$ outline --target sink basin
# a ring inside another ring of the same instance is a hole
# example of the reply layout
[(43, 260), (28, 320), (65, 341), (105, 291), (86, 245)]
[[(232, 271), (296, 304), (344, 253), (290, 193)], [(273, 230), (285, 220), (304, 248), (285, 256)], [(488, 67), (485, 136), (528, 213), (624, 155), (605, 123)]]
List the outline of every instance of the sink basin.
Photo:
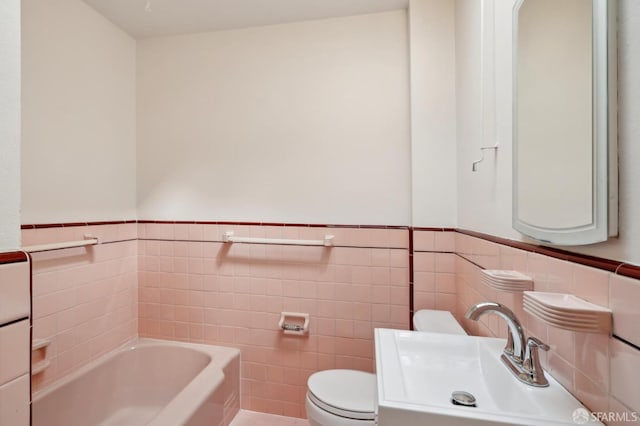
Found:
[[(383, 329), (376, 329), (375, 338), (378, 396), (378, 426), (427, 425), (449, 426), (506, 424), (511, 425), (573, 425), (587, 423), (573, 420), (574, 413), (585, 415), (584, 407), (556, 381), (548, 375), (550, 387), (538, 388), (519, 382), (499, 360), (505, 345), (504, 339), (430, 333)], [(463, 391), (472, 394), (477, 402), (475, 407), (456, 405), (450, 401), (453, 391)], [(601, 424), (590, 418), (588, 424)]]

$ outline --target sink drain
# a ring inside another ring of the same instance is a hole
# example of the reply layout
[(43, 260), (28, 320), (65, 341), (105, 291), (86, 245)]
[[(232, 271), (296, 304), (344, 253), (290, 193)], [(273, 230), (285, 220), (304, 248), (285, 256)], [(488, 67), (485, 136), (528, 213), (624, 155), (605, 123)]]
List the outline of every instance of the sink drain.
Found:
[(463, 391), (453, 391), (451, 398), (451, 402), (455, 405), (459, 405), (471, 407), (476, 407), (476, 400), (474, 396), (470, 393)]

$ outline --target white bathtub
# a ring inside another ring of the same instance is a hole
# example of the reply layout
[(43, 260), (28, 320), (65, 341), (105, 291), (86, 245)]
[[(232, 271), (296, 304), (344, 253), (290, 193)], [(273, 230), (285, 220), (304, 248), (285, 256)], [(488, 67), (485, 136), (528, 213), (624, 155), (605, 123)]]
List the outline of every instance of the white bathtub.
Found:
[(34, 395), (32, 407), (32, 426), (151, 425), (155, 426), (202, 425), (213, 426), (228, 425), (239, 408), (239, 376), (240, 354), (237, 349), (217, 346), (184, 343), (141, 338), (85, 366), (52, 386)]

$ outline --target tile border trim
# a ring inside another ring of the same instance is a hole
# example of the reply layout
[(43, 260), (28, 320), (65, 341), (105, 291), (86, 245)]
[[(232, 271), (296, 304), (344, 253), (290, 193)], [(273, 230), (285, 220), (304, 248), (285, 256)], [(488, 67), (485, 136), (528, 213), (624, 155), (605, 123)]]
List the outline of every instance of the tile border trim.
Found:
[(456, 228), (442, 227), (410, 227), (415, 231), (422, 231), (443, 232), (456, 232), (457, 230)]
[(414, 228), (409, 228), (408, 232), (409, 242), (408, 248), (408, 252), (409, 294), (409, 330), (414, 330), (413, 323), (413, 316), (415, 311), (414, 300), (414, 234)]
[[(105, 221), (83, 222), (57, 223), (35, 224), (25, 224), (21, 225), (21, 230), (30, 229), (36, 229), (103, 225), (111, 225), (137, 223), (138, 224), (185, 224), (208, 225), (252, 226), (294, 227), (323, 228), (339, 228), (362, 229), (378, 229), (407, 230), (411, 228), (410, 226), (398, 225), (369, 225), (347, 224), (324, 224), (273, 222), (228, 221), (200, 221), (196, 220), (192, 221), (146, 220), (122, 220), (120, 221)], [(447, 230), (447, 228), (432, 228), (435, 230)]]
[(105, 221), (83, 222), (75, 222), (57, 223), (35, 224), (21, 224), (21, 230), (34, 229), (57, 228), (70, 227), (87, 226), (112, 225), (138, 223), (138, 220), (122, 220), (118, 221)]
[[(152, 220), (122, 220), (118, 221), (105, 221), (83, 222), (36, 224), (27, 224), (21, 225), (21, 230), (68, 227), (106, 225), (128, 224), (132, 223), (143, 224), (190, 224), (213, 225), (248, 226), (302, 227), (317, 228), (381, 229), (407, 230), (411, 233), (415, 231), (450, 232), (455, 232), (477, 238), (518, 249), (592, 267), (635, 279), (640, 279), (640, 266), (614, 260), (572, 252), (561, 249), (537, 245), (495, 236), (479, 232), (459, 228), (439, 227), (417, 227), (397, 225), (315, 224), (272, 222), (217, 221), (174, 221)], [(15, 253), (0, 257), (0, 263), (8, 263), (26, 261), (26, 257)]]
[(4, 252), (0, 253), (0, 265), (5, 264), (25, 262), (29, 259), (26, 253), (21, 251), (12, 251), (10, 252)]
[(620, 261), (572, 252), (552, 247), (540, 246), (534, 244), (517, 241), (469, 230), (460, 229), (456, 229), (456, 232), (466, 235), (522, 250), (552, 257), (557, 259), (579, 264), (611, 272), (618, 275), (625, 276), (636, 279), (640, 279), (640, 266), (635, 265)]
[(168, 221), (146, 220), (138, 220), (137, 223), (144, 224), (190, 224), (213, 225), (247, 226), (261, 226), (284, 227), (297, 227), (320, 228), (340, 228), (363, 229), (382, 229), (405, 230), (411, 229), (409, 226), (397, 225), (369, 225), (347, 224), (329, 224), (307, 223), (270, 222), (258, 222), (236, 221)]

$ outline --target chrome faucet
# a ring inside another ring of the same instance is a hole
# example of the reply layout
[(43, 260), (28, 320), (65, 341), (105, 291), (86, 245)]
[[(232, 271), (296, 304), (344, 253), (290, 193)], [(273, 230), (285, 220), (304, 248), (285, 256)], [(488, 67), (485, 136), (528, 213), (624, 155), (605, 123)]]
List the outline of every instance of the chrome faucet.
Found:
[(495, 313), (506, 321), (509, 329), (506, 345), (501, 356), (502, 361), (519, 380), (529, 385), (539, 387), (545, 387), (549, 385), (539, 361), (539, 356), (538, 349), (548, 350), (550, 347), (534, 337), (525, 340), (524, 332), (520, 322), (514, 313), (508, 308), (501, 304), (493, 302), (480, 302), (470, 307), (465, 314), (465, 318), (477, 321), (484, 313)]
[(522, 364), (525, 353), (525, 336), (520, 322), (512, 311), (503, 305), (493, 302), (481, 302), (469, 308), (465, 314), (466, 318), (477, 321), (481, 315), (489, 312), (494, 313), (501, 317), (506, 321), (509, 328), (509, 333), (507, 337), (507, 344), (503, 352), (512, 360)]

